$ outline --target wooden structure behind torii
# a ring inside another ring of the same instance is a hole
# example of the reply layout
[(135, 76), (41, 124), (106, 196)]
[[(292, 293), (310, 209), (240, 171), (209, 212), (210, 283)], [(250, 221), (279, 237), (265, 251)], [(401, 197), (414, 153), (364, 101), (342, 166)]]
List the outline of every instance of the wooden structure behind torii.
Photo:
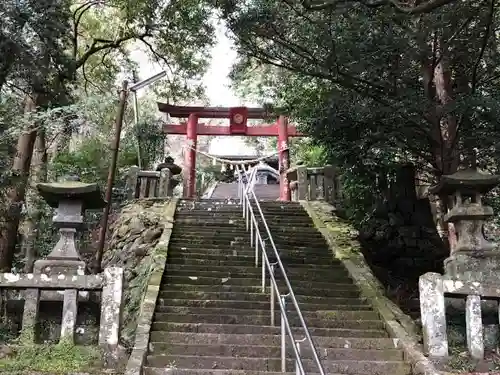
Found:
[[(210, 107), (178, 106), (162, 103), (158, 103), (159, 110), (173, 118), (187, 118), (187, 122), (179, 124), (166, 124), (162, 127), (165, 133), (186, 135), (189, 149), (185, 151), (185, 167), (183, 171), (184, 187), (184, 198), (194, 198), (195, 192), (195, 183), (196, 147), (198, 135), (223, 136), (274, 136), (278, 137), (279, 168), (280, 176), (280, 199), (286, 201), (291, 199), (290, 192), (286, 175), (286, 171), (290, 166), (288, 144), (288, 137), (295, 137), (302, 136), (293, 125), (289, 125), (287, 117), (282, 115), (274, 115), (269, 113), (262, 108), (232, 107)], [(203, 118), (209, 119), (216, 118), (229, 118), (229, 126), (213, 126), (198, 122)], [(276, 117), (275, 123), (257, 126), (247, 126), (247, 119), (263, 119)]]

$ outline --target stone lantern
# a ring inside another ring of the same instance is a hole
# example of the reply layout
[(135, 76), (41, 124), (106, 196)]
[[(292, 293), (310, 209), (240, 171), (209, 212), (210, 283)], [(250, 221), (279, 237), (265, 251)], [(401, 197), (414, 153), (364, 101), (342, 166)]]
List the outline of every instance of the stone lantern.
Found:
[(41, 183), (37, 184), (37, 188), (40, 194), (51, 207), (56, 208), (56, 213), (53, 219), (53, 223), (59, 230), (59, 239), (50, 253), (46, 258), (35, 261), (34, 266), (34, 273), (41, 273), (49, 275), (57, 275), (61, 274), (70, 275), (84, 275), (86, 270), (86, 265), (80, 256), (76, 246), (76, 233), (83, 228), (83, 214), (86, 209), (99, 209), (104, 207), (106, 203), (103, 199), (98, 185), (94, 183), (90, 184), (73, 180), (49, 183)]
[(494, 215), (492, 208), (482, 204), (482, 197), (500, 183), (500, 176), (486, 174), (471, 168), (459, 171), (451, 175), (443, 175), (439, 184), (429, 190), (432, 194), (453, 196), (453, 206), (445, 216), (445, 221), (453, 223), (455, 227), (457, 238), (456, 246), (444, 263), (445, 274), (457, 278), (474, 281), (498, 280), (500, 275), (500, 254), (495, 248), (496, 244), (489, 242), (484, 236), (483, 231), (484, 221)]
[[(171, 176), (177, 176), (181, 174), (182, 170), (182, 168), (176, 164), (175, 163), (173, 158), (171, 157), (166, 157), (164, 161), (164, 162), (159, 164), (156, 170), (158, 171), (162, 171), (164, 169), (169, 169), (170, 171)], [(170, 191), (172, 191), (180, 182), (179, 178), (170, 178), (169, 185), (170, 183), (169, 190)]]

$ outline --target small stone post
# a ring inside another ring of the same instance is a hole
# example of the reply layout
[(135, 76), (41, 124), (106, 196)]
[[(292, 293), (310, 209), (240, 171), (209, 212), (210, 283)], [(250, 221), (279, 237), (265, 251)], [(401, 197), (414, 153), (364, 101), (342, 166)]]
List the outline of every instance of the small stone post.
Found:
[(69, 289), (64, 291), (63, 309), (60, 340), (68, 340), (69, 342), (74, 343), (74, 336), (76, 324), (77, 312), (77, 303), (78, 291), (75, 289)]
[(117, 348), (119, 341), (119, 334), (121, 322), (122, 310), (121, 312), (123, 293), (123, 268), (113, 267), (104, 269), (104, 273), (105, 283), (102, 294), (102, 300), (99, 337), (99, 345), (107, 351), (112, 351)]
[(331, 165), (328, 165), (324, 167), (324, 195), (325, 201), (332, 204), (335, 203), (335, 167)]
[(436, 273), (427, 273), (419, 277), (420, 304), (423, 336), (424, 352), (432, 357), (443, 357), (448, 355), (448, 342), (447, 338), (446, 325), (443, 281), (442, 276)]
[(38, 320), (39, 307), (40, 291), (39, 289), (27, 289), (24, 293), (25, 300), (22, 321), (22, 327), (21, 336), (25, 339), (34, 343), (35, 337), (35, 332), (36, 324)]
[(131, 200), (136, 198), (136, 194), (137, 186), (138, 181), (139, 167), (135, 166), (131, 166), (129, 170), (127, 180), (126, 186), (127, 194), (127, 200)]
[(305, 166), (299, 166), (297, 169), (297, 178), (298, 184), (297, 188), (298, 192), (298, 200), (308, 200), (309, 193), (308, 195), (309, 188), (308, 184), (307, 167)]
[(466, 301), (466, 322), (467, 344), (469, 352), (472, 358), (479, 359), (484, 359), (484, 350), (483, 329), (481, 307), (481, 300), (480, 296), (474, 295), (468, 295)]
[(160, 171), (159, 187), (158, 191), (159, 193), (159, 197), (168, 197), (172, 195), (172, 192), (170, 188), (171, 184), (171, 179), (172, 175), (170, 169), (166, 168), (165, 168)]

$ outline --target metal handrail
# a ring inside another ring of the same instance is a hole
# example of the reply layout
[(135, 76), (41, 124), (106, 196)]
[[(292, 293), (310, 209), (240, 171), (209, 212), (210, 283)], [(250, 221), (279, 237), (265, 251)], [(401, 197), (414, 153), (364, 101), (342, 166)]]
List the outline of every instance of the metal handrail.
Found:
[[(265, 293), (266, 283), (266, 268), (270, 278), (270, 297), (271, 325), (275, 326), (275, 301), (277, 298), (281, 314), (281, 368), (282, 372), (286, 372), (286, 334), (290, 337), (295, 358), (296, 375), (305, 375), (305, 372), (300, 351), (300, 344), (306, 340), (313, 353), (313, 359), (317, 367), (319, 374), (325, 375), (324, 369), (299, 306), (275, 244), (269, 228), (254, 190), (257, 168), (253, 168), (249, 175), (243, 164), (240, 168), (237, 164), (236, 168), (239, 176), (238, 183), (238, 193), (242, 207), (247, 231), (250, 230), (250, 240), (251, 246), (255, 246), (255, 266), (259, 267), (259, 246), (261, 254), (262, 280), (262, 292)], [(290, 299), (295, 309), (305, 336), (304, 338), (299, 340), (295, 339), (288, 318), (286, 308), (288, 298)], [(264, 241), (260, 232), (259, 225), (251, 203), (251, 197), (254, 202), (267, 236), (266, 240), (270, 243), (276, 258), (276, 262), (270, 263), (266, 250)], [(288, 294), (280, 294), (274, 273), (276, 265), (280, 269), (287, 288)], [(243, 181), (241, 171), (246, 175), (246, 185)]]

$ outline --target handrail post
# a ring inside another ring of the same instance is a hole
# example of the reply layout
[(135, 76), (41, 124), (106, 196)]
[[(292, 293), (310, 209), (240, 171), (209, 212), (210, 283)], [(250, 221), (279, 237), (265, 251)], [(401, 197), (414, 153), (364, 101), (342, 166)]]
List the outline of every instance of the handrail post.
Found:
[(284, 374), (286, 371), (286, 342), (285, 323), (286, 315), (285, 317), (286, 311), (286, 299), (287, 295), (281, 295), (280, 297), (282, 302), (283, 308), (281, 312), (281, 370)]
[[(255, 239), (255, 267), (257, 268), (259, 264), (259, 244), (258, 237), (259, 235), (258, 230), (257, 223), (256, 221)], [(264, 258), (262, 256), (261, 260), (263, 264), (264, 262)], [(263, 247), (263, 252), (264, 250), (264, 245)]]
[[(273, 286), (274, 285), (271, 285), (270, 290), (270, 300), (271, 320), (271, 326), (275, 326), (275, 290)], [(274, 274), (276, 263), (272, 263), (271, 266), (271, 272)]]
[[(261, 285), (262, 293), (265, 293), (266, 278), (265, 263), (266, 262), (262, 261), (262, 268), (261, 266), (262, 272), (262, 276)], [(264, 259), (264, 254), (262, 254), (262, 259)], [(264, 248), (262, 250), (264, 253)]]
[[(303, 339), (299, 340), (295, 340), (294, 346), (295, 344), (300, 358), (301, 350), (301, 345), (299, 345), (307, 339), (305, 336)], [(305, 375), (305, 374), (300, 368), (298, 359), (295, 360), (296, 375)]]
[(250, 246), (253, 247), (254, 243), (254, 230), (253, 225), (254, 221), (254, 217), (252, 216), (250, 219)]
[(255, 226), (256, 224), (255, 233), (255, 247), (256, 263), (256, 267), (258, 267), (258, 253), (259, 247), (258, 238), (259, 232), (257, 220), (255, 217)]

